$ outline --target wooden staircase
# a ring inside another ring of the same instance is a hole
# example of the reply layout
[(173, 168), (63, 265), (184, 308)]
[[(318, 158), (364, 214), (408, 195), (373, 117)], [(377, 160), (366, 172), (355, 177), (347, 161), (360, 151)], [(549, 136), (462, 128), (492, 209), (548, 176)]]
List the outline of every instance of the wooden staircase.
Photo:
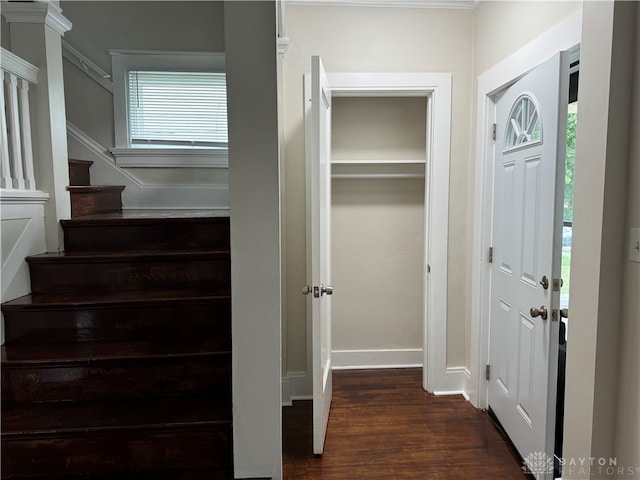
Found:
[(67, 480), (82, 479), (191, 480), (232, 478), (231, 334), (229, 216), (213, 212), (121, 212), (121, 187), (90, 187), (88, 174), (91, 162), (70, 161), (72, 219), (62, 222), (65, 238), (65, 252), (28, 257), (32, 294), (3, 304), (6, 344), (2, 348), (2, 479)]

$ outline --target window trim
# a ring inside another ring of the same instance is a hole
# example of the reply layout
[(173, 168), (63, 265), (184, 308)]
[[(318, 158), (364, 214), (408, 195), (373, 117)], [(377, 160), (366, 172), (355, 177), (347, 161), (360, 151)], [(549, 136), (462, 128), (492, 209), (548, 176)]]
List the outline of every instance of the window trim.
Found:
[(225, 54), (216, 52), (152, 51), (138, 50), (109, 50), (112, 61), (115, 148), (109, 149), (116, 158), (116, 163), (123, 167), (173, 167), (184, 168), (195, 167), (224, 168), (228, 167), (228, 148), (165, 148), (131, 147), (129, 139), (127, 92), (127, 72), (136, 69), (182, 71), (225, 72)]

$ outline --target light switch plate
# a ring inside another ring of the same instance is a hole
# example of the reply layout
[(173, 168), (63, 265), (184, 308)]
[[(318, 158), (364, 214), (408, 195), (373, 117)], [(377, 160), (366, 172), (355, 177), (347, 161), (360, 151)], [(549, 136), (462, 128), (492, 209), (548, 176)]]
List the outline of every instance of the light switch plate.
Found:
[(632, 228), (630, 231), (629, 257), (629, 261), (640, 263), (640, 228)]

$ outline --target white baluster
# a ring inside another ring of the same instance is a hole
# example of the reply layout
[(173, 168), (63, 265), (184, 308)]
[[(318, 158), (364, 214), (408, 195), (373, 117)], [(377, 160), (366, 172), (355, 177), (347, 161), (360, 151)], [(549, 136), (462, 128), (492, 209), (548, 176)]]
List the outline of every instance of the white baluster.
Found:
[(25, 179), (25, 188), (29, 190), (35, 190), (36, 188), (34, 171), (32, 142), (30, 116), (29, 93), (29, 82), (25, 79), (20, 79), (19, 86), (19, 101), (21, 116), (21, 126), (23, 145), (23, 156)]
[(2, 76), (0, 79), (0, 134), (1, 138), (0, 161), (0, 188), (7, 189), (12, 188), (10, 165), (8, 145), (7, 122), (6, 115), (4, 90), (5, 80), (5, 73), (4, 70), (0, 72)]
[(22, 161), (22, 152), (18, 103), (18, 80), (16, 74), (8, 73), (8, 100), (7, 111), (9, 116), (8, 120), (10, 127), (11, 160), (13, 183), (13, 187), (21, 190), (25, 188)]

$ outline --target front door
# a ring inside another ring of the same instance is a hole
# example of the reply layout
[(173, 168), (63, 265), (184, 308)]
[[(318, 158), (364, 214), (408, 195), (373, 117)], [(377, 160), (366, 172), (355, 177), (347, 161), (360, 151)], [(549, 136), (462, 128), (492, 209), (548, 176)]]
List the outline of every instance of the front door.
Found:
[(312, 61), (312, 73), (307, 81), (305, 121), (307, 199), (307, 275), (310, 281), (303, 291), (308, 295), (307, 313), (310, 318), (312, 337), (313, 414), (313, 452), (318, 455), (323, 453), (332, 395), (331, 332), (331, 234), (331, 165), (330, 161), (331, 141), (331, 92), (326, 74), (319, 56), (313, 56)]
[(557, 375), (559, 284), (561, 265), (561, 243), (566, 133), (566, 110), (569, 78), (567, 56), (561, 52), (536, 68), (501, 93), (496, 104), (496, 134), (494, 171), (493, 254), (491, 293), (489, 405), (503, 426), (536, 479), (552, 479), (553, 465), (556, 381)]

